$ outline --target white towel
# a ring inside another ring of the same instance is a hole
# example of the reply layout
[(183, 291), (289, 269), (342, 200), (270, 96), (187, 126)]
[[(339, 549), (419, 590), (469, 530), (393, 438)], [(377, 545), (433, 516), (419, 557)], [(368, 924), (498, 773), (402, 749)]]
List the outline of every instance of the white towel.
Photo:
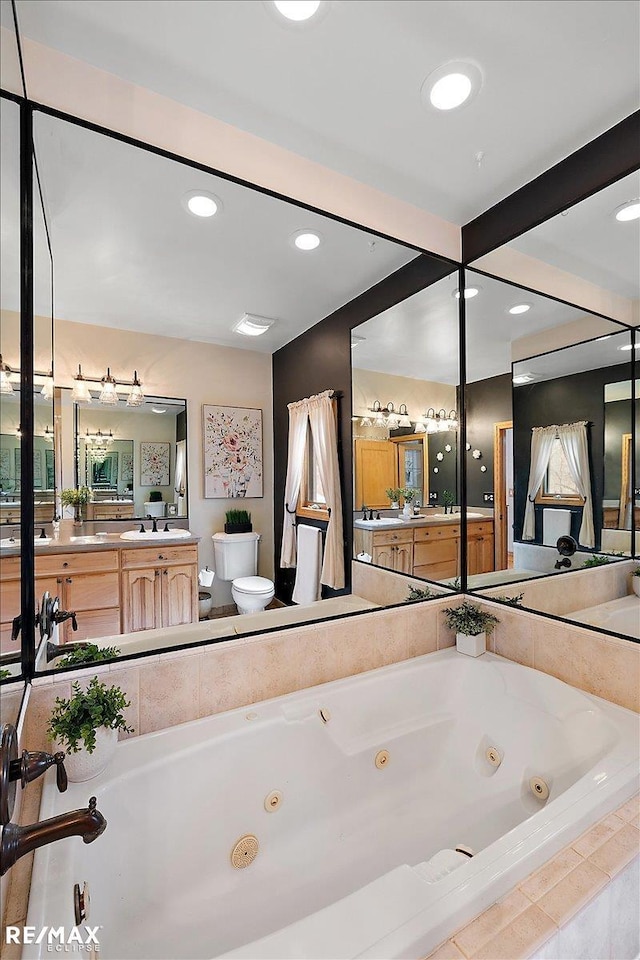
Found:
[(322, 563), (322, 532), (320, 528), (299, 524), (297, 528), (297, 563), (295, 584), (292, 599), (295, 604), (309, 604), (320, 599), (320, 579)]
[(562, 536), (570, 535), (571, 525), (571, 511), (565, 509), (543, 508), (543, 544), (555, 547), (558, 539)]

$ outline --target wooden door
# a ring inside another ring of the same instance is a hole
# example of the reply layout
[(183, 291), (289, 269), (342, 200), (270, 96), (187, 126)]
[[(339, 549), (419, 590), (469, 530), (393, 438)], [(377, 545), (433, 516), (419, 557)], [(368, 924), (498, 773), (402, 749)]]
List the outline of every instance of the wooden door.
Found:
[(397, 487), (397, 462), (396, 445), (389, 441), (381, 441), (358, 439), (354, 440), (355, 455), (355, 509), (360, 510), (364, 504), (367, 508), (382, 509), (389, 507), (389, 498), (386, 494), (386, 488)]
[[(489, 569), (503, 570), (508, 568), (508, 543), (509, 539), (508, 524), (508, 509), (507, 504), (508, 494), (506, 481), (507, 467), (505, 460), (505, 440), (507, 431), (513, 428), (513, 421), (494, 422), (494, 501), (493, 505), (495, 526), (495, 558), (494, 563)], [(472, 573), (470, 564), (468, 574)]]
[(195, 568), (191, 565), (163, 568), (161, 574), (161, 592), (162, 626), (167, 627), (190, 623), (197, 619), (197, 588)]
[(161, 609), (160, 570), (156, 568), (145, 568), (141, 569), (124, 571), (122, 578), (123, 630), (126, 633), (155, 628), (161, 626)]

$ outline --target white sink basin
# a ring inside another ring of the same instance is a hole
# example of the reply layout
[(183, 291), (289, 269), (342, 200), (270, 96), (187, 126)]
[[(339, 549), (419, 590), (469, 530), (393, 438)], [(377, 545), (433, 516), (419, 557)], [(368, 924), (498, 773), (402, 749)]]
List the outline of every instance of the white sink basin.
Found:
[[(0, 541), (0, 548), (6, 549), (19, 548), (21, 543), (20, 538), (6, 538), (1, 540)], [(34, 538), (34, 545), (46, 546), (51, 542), (51, 538), (47, 537), (42, 538), (38, 536)]]
[(73, 536), (69, 538), (71, 542), (79, 544), (94, 544), (106, 542), (107, 533), (101, 534), (79, 536)]
[[(430, 519), (445, 520), (455, 520), (459, 521), (461, 519), (461, 515), (458, 511), (458, 513), (451, 514), (431, 513), (428, 515)], [(487, 519), (491, 519), (483, 514), (475, 512), (467, 512), (466, 515), (467, 519), (478, 519), (482, 518)]]
[(119, 505), (131, 505), (134, 501), (130, 499), (103, 499), (97, 500), (90, 501), (94, 504)]
[(356, 519), (353, 524), (357, 527), (367, 529), (373, 529), (385, 526), (397, 526), (401, 521), (397, 518), (381, 518), (378, 520), (370, 520)]
[(156, 533), (149, 531), (143, 532), (131, 530), (120, 533), (120, 539), (131, 541), (145, 541), (158, 542), (185, 539), (192, 536), (190, 531), (182, 529), (171, 529), (167, 532), (159, 531)]

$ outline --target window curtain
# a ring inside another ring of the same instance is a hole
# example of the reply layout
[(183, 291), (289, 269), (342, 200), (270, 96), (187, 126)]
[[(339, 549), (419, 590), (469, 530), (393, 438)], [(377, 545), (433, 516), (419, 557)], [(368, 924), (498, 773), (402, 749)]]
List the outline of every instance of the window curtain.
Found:
[(174, 481), (174, 501), (178, 506), (178, 515), (183, 517), (184, 511), (186, 475), (186, 441), (182, 440), (177, 442), (176, 447), (176, 459)]
[(306, 441), (308, 418), (308, 400), (302, 400), (288, 405), (289, 415), (289, 427), (287, 472), (285, 485), (283, 534), (281, 547), (280, 566), (284, 568), (296, 567), (296, 509), (305, 461)]
[(532, 428), (530, 467), (529, 478), (522, 536), (522, 540), (535, 540), (535, 517), (534, 504), (535, 498), (542, 484), (549, 462), (553, 443), (557, 435), (558, 427), (554, 425), (546, 427), (536, 427)]
[(593, 511), (591, 491), (591, 481), (588, 451), (587, 422), (577, 422), (558, 427), (558, 437), (569, 466), (573, 480), (580, 495), (584, 500), (581, 525), (579, 535), (579, 543), (584, 546), (595, 547)]
[(342, 509), (336, 426), (333, 405), (331, 399), (331, 391), (310, 399), (308, 408), (313, 444), (321, 485), (330, 514), (327, 530), (321, 578), (322, 583), (334, 589), (342, 589), (345, 584)]

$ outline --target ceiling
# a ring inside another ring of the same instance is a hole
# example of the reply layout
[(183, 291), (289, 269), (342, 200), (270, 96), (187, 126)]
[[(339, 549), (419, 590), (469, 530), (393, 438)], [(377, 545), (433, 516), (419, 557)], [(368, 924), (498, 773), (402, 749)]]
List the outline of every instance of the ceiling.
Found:
[[(271, 353), (416, 256), (414, 251), (231, 182), (39, 113), (34, 119), (34, 137), (54, 255), (55, 271), (55, 316), (60, 319), (227, 345)], [(2, 236), (9, 239), (2, 260), (2, 307), (17, 310), (19, 286), (17, 249), (18, 229), (17, 164), (11, 161), (3, 171), (3, 192), (15, 200), (2, 209)], [(37, 243), (35, 313), (50, 314), (48, 258), (36, 223)], [(193, 190), (205, 190), (222, 200), (222, 211), (207, 219), (192, 216), (183, 205), (184, 195)], [(261, 337), (243, 337), (230, 330), (245, 312), (274, 319), (274, 326)], [(291, 234), (300, 229), (314, 228), (324, 239), (317, 251), (301, 252), (291, 244)]]
[[(621, 350), (621, 347), (630, 345), (630, 332), (622, 331), (612, 335), (606, 340), (596, 339), (580, 344), (558, 350), (514, 364), (514, 375), (530, 374), (538, 382), (617, 365), (625, 364), (620, 373), (620, 381), (630, 378), (630, 350)], [(527, 386), (527, 384), (515, 386)]]
[[(452, 295), (457, 286), (457, 276), (452, 275), (353, 329), (354, 336), (365, 338), (352, 347), (353, 367), (454, 385), (460, 382), (458, 367), (458, 301)], [(584, 316), (584, 311), (546, 297), (521, 290), (505, 282), (468, 272), (466, 285), (479, 287), (478, 295), (466, 301), (467, 381), (473, 382), (511, 371), (512, 342), (526, 336), (568, 323)], [(625, 361), (625, 354), (619, 356), (607, 340), (596, 344), (596, 351), (602, 358), (594, 366)], [(509, 307), (524, 302), (532, 305), (527, 313), (516, 316), (508, 314)], [(546, 356), (538, 365), (541, 372), (548, 365)], [(611, 323), (612, 333), (621, 328)]]
[[(154, 1), (151, 16), (149, 0), (16, 0), (22, 34), (245, 130), (459, 224), (465, 223), (637, 109), (639, 5), (633, 0), (523, 0), (507, 5), (501, 0), (393, 0), (328, 0), (326, 14), (298, 29), (276, 16), (268, 0)], [(477, 97), (459, 110), (440, 112), (423, 107), (419, 90), (425, 78), (444, 62), (461, 59), (476, 61), (485, 79)]]

